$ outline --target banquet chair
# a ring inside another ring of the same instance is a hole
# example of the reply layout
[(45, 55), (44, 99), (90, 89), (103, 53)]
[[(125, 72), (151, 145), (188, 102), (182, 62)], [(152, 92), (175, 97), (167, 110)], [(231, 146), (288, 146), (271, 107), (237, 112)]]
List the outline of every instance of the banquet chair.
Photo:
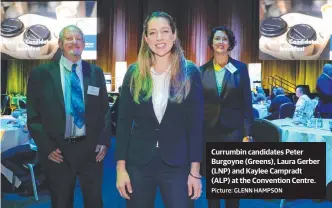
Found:
[(326, 191), (326, 200), (331, 201), (332, 201), (332, 182), (330, 182), (327, 184)]
[(22, 109), (26, 109), (26, 104), (21, 98), (19, 101), (19, 108)]
[[(23, 164), (23, 167), (27, 169), (29, 169), (29, 171), (33, 188), (34, 197), (37, 202), (39, 199), (38, 195), (37, 186), (36, 178), (34, 172), (34, 167), (38, 165), (39, 164), (39, 160), (38, 151), (36, 151), (36, 155), (34, 159), (29, 163), (27, 163)], [(12, 180), (12, 190), (14, 193), (15, 189), (15, 183), (16, 177), (13, 177)]]
[(280, 128), (268, 120), (264, 119), (254, 119), (254, 121), (252, 127), (252, 136), (256, 143), (257, 142), (280, 142), (281, 140), (281, 132)]
[[(39, 200), (38, 196), (37, 185), (35, 176), (34, 171), (34, 167), (38, 165), (39, 164), (39, 160), (38, 151), (36, 151), (36, 155), (34, 159), (29, 163), (22, 164), (24, 165), (22, 166), (28, 169), (29, 169), (32, 185), (35, 200), (37, 201)], [(15, 177), (13, 177), (13, 183), (11, 184), (15, 184)]]
[(6, 112), (9, 102), (9, 96), (8, 95), (4, 95), (3, 100), (2, 98), (1, 109), (1, 113), (3, 116)]
[(37, 150), (36, 155), (33, 161), (30, 162), (32, 163), (27, 163), (23, 165), (25, 168), (29, 169), (30, 174), (33, 188), (34, 196), (35, 200), (37, 201), (39, 200), (38, 195), (36, 180), (34, 172), (34, 167), (39, 164), (39, 161), (38, 152)]
[(293, 117), (295, 109), (295, 105), (293, 103), (289, 102), (290, 103), (285, 103), (280, 106), (279, 111), (279, 119), (283, 119), (288, 117), (291, 118)]
[(253, 108), (253, 115), (254, 119), (259, 118), (259, 111), (257, 109)]

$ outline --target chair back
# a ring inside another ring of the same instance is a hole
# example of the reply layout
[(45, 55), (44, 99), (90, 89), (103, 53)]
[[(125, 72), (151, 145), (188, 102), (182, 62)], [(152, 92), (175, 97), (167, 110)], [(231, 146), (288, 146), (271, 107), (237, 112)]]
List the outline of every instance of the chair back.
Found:
[(5, 96), (1, 96), (3, 97), (1, 105), (1, 114), (4, 114), (9, 104), (9, 96), (7, 95), (3, 95)]
[(252, 136), (256, 143), (257, 142), (280, 142), (281, 140), (281, 132), (280, 128), (268, 120), (264, 119), (254, 119), (254, 121), (252, 127)]
[(20, 109), (26, 109), (26, 105), (25, 101), (24, 101), (21, 99), (19, 99), (19, 105)]
[(259, 111), (255, 108), (253, 108), (253, 115), (254, 119), (259, 118)]
[(285, 103), (280, 106), (279, 111), (279, 119), (283, 119), (288, 117), (291, 118), (293, 117), (295, 109), (295, 105), (293, 103), (289, 102), (290, 103)]
[(35, 158), (30, 162), (32, 163), (27, 163), (23, 164), (23, 167), (27, 168), (28, 169), (29, 169), (31, 179), (32, 183), (35, 200), (38, 201), (39, 199), (38, 195), (37, 182), (35, 175), (35, 171), (34, 170), (35, 166), (39, 163), (39, 159), (38, 152), (37, 150)]
[(36, 153), (35, 157), (30, 163), (34, 166), (38, 165), (40, 162), (39, 156), (39, 152), (37, 150)]

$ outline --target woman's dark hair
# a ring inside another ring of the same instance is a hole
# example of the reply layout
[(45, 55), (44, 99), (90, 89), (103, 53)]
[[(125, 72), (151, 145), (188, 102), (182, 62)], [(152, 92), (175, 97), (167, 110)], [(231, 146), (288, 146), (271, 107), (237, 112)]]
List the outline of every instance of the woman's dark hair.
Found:
[(213, 40), (214, 36), (217, 31), (224, 31), (226, 34), (228, 38), (229, 44), (228, 52), (229, 51), (231, 51), (234, 47), (236, 44), (235, 36), (234, 35), (232, 31), (233, 30), (231, 30), (224, 26), (221, 26), (213, 28), (210, 34), (208, 41), (208, 43), (211, 49), (213, 49), (212, 44), (213, 44)]

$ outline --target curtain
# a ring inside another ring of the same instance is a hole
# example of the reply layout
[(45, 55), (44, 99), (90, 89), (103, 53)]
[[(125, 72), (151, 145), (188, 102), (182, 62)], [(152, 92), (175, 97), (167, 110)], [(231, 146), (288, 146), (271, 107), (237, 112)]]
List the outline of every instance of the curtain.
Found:
[[(326, 61), (303, 61), (259, 60), (258, 56), (259, 54), (258, 42), (259, 32), (259, 0), (234, 0), (230, 1), (222, 0), (147, 0), (99, 0), (97, 8), (98, 12), (98, 25), (97, 60), (94, 62), (102, 68), (104, 72), (112, 73), (113, 78), (115, 75), (115, 63), (118, 61), (126, 61), (128, 66), (136, 61), (141, 39), (143, 22), (147, 15), (154, 11), (164, 11), (168, 13), (175, 19), (178, 29), (178, 33), (186, 58), (191, 60), (199, 66), (208, 61), (212, 56), (212, 52), (209, 47), (207, 42), (210, 32), (214, 27), (223, 25), (228, 27), (233, 30), (237, 41), (235, 48), (230, 52), (230, 56), (245, 63), (262, 63), (262, 83), (265, 88), (269, 88), (269, 77), (277, 75), (295, 85), (309, 85), (311, 91), (315, 92), (315, 86), (317, 78), (322, 73), (322, 68)], [(26, 61), (17, 60), (8, 62), (7, 92), (14, 93), (25, 93), (27, 77), (31, 69), (44, 61)]]
[[(9, 60), (5, 61), (1, 60), (7, 64), (7, 68), (3, 69), (1, 69), (1, 73), (2, 77), (3, 75), (7, 76), (6, 94), (11, 95), (17, 95), (17, 94), (26, 96), (27, 91), (27, 87), (28, 77), (33, 68), (34, 68), (42, 64), (50, 62), (50, 60)], [(94, 63), (96, 62), (94, 61), (90, 61), (90, 60), (87, 62)]]
[(14, 94), (14, 95), (18, 94), (22, 95), (26, 95), (27, 89), (28, 74), (30, 73), (32, 69), (40, 64), (45, 63), (47, 63), (47, 60), (8, 60), (7, 63), (8, 64), (7, 71), (7, 87), (6, 94)]

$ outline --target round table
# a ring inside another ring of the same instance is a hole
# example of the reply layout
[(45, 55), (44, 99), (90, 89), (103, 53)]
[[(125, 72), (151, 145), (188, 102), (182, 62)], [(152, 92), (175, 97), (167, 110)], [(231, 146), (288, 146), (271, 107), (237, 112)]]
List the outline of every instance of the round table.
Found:
[(1, 122), (1, 152), (2, 152), (13, 147), (23, 144), (29, 141), (28, 133), (23, 131), (21, 128), (13, 126), (14, 125), (8, 124), (6, 124), (10, 121), (16, 121), (16, 119), (9, 115), (5, 115), (7, 116), (1, 116), (0, 120)]
[[(16, 121), (16, 119), (9, 115), (5, 115), (0, 117), (1, 125), (0, 135), (1, 141), (1, 152), (3, 152), (7, 150), (16, 146), (25, 144), (29, 142), (29, 137), (28, 133), (23, 131), (21, 128), (15, 127), (13, 125), (7, 124), (10, 121)], [(12, 179), (13, 181), (13, 172), (8, 169), (1, 164), (1, 171), (11, 183)], [(21, 181), (16, 177), (15, 182), (15, 186), (17, 187), (20, 185)]]
[(278, 126), (281, 130), (282, 138), (282, 142), (326, 142), (326, 185), (332, 180), (332, 133), (329, 128), (329, 123), (332, 119), (323, 119), (323, 127), (319, 129), (304, 127), (306, 126), (299, 126), (292, 123), (292, 119), (280, 119), (276, 120), (273, 120), (272, 123)]
[(258, 111), (259, 115), (259, 118), (264, 118), (269, 115), (268, 109), (268, 105), (264, 104), (253, 104), (253, 108), (254, 108)]

